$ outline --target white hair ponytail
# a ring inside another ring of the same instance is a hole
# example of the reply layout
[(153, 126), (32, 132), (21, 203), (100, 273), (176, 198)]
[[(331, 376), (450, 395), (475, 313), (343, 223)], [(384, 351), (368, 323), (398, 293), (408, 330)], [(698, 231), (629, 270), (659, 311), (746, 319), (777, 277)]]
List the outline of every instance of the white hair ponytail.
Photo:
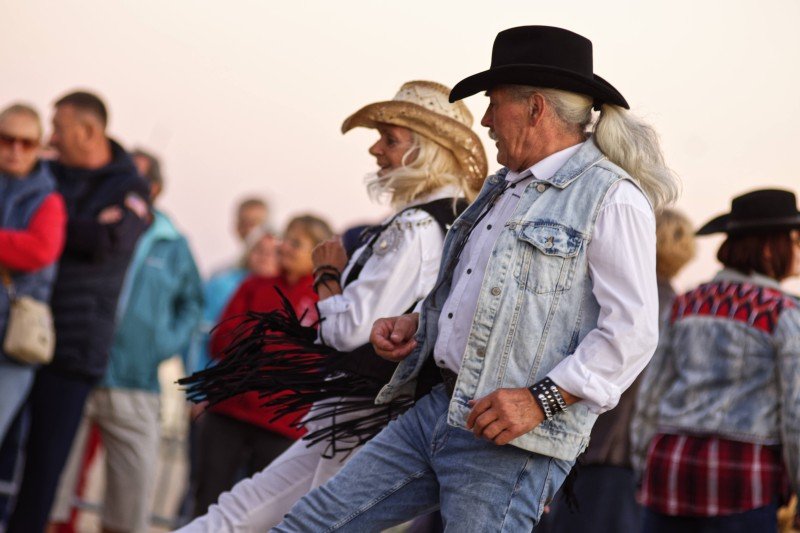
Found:
[(674, 172), (666, 166), (657, 133), (651, 126), (623, 108), (609, 104), (602, 104), (600, 115), (594, 127), (594, 140), (600, 150), (607, 156), (609, 160), (624, 169), (639, 185), (645, 193), (656, 211), (675, 201), (679, 195), (679, 181)]
[(657, 212), (676, 200), (679, 194), (679, 180), (672, 170), (666, 166), (657, 133), (652, 127), (625, 109), (611, 104), (602, 104), (599, 117), (591, 129), (593, 101), (589, 96), (555, 89), (524, 86), (511, 86), (515, 98), (525, 99), (534, 93), (541, 94), (567, 128), (573, 129), (583, 132), (589, 130), (593, 131), (593, 138), (598, 147), (609, 160), (626, 171), (642, 189)]

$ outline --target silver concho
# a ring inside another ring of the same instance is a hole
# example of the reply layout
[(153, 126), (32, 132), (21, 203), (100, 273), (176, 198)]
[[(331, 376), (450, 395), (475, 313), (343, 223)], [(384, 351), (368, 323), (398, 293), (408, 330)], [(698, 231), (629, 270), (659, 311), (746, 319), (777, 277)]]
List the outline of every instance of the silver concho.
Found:
[(395, 225), (392, 225), (383, 231), (373, 246), (373, 253), (377, 255), (385, 255), (391, 251), (396, 250), (402, 237), (402, 232), (400, 228)]

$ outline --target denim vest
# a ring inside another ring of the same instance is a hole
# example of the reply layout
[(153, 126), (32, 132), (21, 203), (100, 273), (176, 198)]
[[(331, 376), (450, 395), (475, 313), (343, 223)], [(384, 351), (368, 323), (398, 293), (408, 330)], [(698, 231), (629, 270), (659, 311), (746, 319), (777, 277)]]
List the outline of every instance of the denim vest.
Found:
[[(601, 205), (610, 187), (621, 179), (631, 179), (623, 170), (606, 159), (590, 138), (549, 181), (532, 180), (524, 191), (517, 207), (497, 239), (481, 286), (479, 300), (448, 415), (449, 425), (464, 428), (470, 409), (467, 402), (484, 396), (500, 388), (526, 387), (544, 378), (551, 369), (573, 352), (587, 333), (596, 327), (600, 307), (593, 294), (588, 268), (587, 249)], [(410, 394), (425, 359), (431, 356), (437, 335), (439, 315), (450, 291), (455, 257), (474, 222), (490, 202), (494, 192), (503, 187), (507, 168), (487, 179), (479, 196), (452, 226), (446, 237), (439, 278), (434, 288), (424, 301), (416, 338), (418, 346), (399, 366), (392, 379), (376, 398), (376, 403), (385, 403), (398, 396)], [(596, 417), (579, 401), (557, 416), (511, 442), (514, 446), (559, 459), (572, 460), (587, 446), (591, 429)]]
[(800, 482), (800, 302), (783, 292), (775, 280), (757, 274), (747, 275), (725, 268), (712, 280), (677, 298), (672, 308), (669, 325), (660, 339), (658, 349), (644, 373), (632, 429), (632, 440), (637, 468), (642, 468), (650, 439), (657, 433), (714, 435), (733, 440), (769, 445), (782, 444), (792, 482)]

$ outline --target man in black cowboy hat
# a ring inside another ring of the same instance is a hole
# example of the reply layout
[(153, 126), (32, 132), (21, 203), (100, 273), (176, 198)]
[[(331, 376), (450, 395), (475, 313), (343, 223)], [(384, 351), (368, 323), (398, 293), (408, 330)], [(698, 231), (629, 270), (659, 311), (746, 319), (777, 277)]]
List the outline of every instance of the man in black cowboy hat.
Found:
[[(327, 530), (376, 531), (440, 506), (446, 526), (461, 531), (530, 531), (536, 524), (546, 502), (558, 488), (585, 445), (597, 414), (612, 408), (650, 358), (656, 345), (658, 308), (655, 273), (655, 227), (653, 210), (676, 196), (674, 175), (665, 167), (654, 130), (625, 111), (629, 105), (618, 91), (593, 72), (591, 41), (561, 28), (530, 26), (503, 30), (495, 40), (490, 69), (461, 81), (449, 95), (453, 101), (485, 90), (491, 100), (482, 121), (496, 142), (501, 171), (488, 178), (481, 194), (453, 225), (447, 237), (438, 282), (417, 313), (376, 321), (370, 338), (381, 357), (403, 362), (375, 401), (386, 404), (413, 393), (416, 378), (425, 364), (436, 364), (444, 381), (370, 442), (332, 481), (302, 499), (276, 531)], [(600, 111), (591, 135), (592, 109)]]

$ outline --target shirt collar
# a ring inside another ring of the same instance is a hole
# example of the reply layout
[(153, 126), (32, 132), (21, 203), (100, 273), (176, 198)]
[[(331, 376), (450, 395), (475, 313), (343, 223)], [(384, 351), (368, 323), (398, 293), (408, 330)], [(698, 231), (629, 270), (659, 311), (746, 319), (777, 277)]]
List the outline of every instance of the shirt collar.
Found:
[(748, 275), (733, 269), (728, 268), (724, 268), (718, 272), (714, 278), (714, 281), (731, 281), (745, 283), (752, 283), (756, 285), (763, 286), (779, 290), (781, 290), (780, 284), (777, 280), (756, 272), (754, 272)]
[(527, 169), (521, 172), (509, 171), (506, 176), (506, 181), (516, 183), (524, 179), (532, 177), (538, 180), (545, 181), (549, 181), (555, 174), (580, 148), (585, 143), (579, 143), (554, 153), (546, 157)]

